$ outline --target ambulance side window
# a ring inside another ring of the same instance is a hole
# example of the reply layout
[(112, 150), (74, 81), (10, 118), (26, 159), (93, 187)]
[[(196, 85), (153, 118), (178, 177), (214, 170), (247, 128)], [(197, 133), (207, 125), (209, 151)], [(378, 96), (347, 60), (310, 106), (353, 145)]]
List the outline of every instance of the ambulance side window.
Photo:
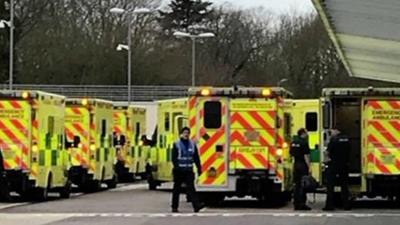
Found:
[(48, 116), (48, 133), (51, 135), (49, 136), (53, 136), (54, 132), (54, 117), (50, 116), (49, 118)]
[(285, 138), (286, 140), (290, 140), (291, 137), (292, 119), (291, 115), (289, 113), (285, 113), (284, 116), (284, 120), (285, 128), (284, 130), (285, 134)]
[(54, 134), (54, 117), (50, 116), (47, 119), (47, 131), (45, 139), (46, 147), (47, 149), (51, 149), (52, 148), (51, 144), (51, 140)]
[[(181, 118), (177, 118), (183, 114), (179, 112), (178, 113), (174, 113), (172, 114), (173, 122), (172, 126), (173, 130), (174, 131), (172, 131), (174, 135), (177, 134), (179, 135), (180, 130), (183, 128), (180, 122), (179, 124), (179, 121), (182, 121)], [(176, 123), (178, 124), (175, 124)]]
[(105, 137), (107, 134), (107, 127), (106, 120), (103, 119), (101, 122), (101, 137)]
[(314, 132), (318, 130), (318, 114), (315, 112), (310, 112), (305, 114), (306, 119), (305, 117), (306, 123), (306, 129), (310, 132)]
[(140, 130), (140, 122), (137, 122), (136, 125), (135, 130), (136, 128), (135, 133), (135, 143), (138, 143), (139, 142)]
[(204, 127), (208, 129), (217, 129), (221, 127), (222, 120), (221, 116), (222, 116), (221, 112), (221, 108), (222, 108), (221, 102), (215, 101), (209, 101), (204, 103)]
[(169, 114), (168, 112), (164, 114), (164, 125), (165, 131), (169, 131), (170, 129), (170, 112)]

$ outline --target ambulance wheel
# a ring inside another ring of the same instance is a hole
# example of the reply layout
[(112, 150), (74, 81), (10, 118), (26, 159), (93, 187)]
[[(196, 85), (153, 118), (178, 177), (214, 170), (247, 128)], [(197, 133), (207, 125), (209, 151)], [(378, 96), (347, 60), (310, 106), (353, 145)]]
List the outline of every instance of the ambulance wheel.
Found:
[(35, 201), (42, 202), (47, 200), (48, 198), (48, 194), (50, 187), (51, 189), (52, 181), (52, 176), (50, 173), (48, 177), (47, 187), (43, 188), (44, 187), (38, 187), (33, 189), (33, 200)]
[[(12, 200), (12, 198), (8, 189), (7, 188), (1, 189), (2, 188), (4, 187), (1, 187), (1, 184), (0, 184), (0, 202), (11, 202)], [(20, 193), (21, 198), (23, 198), (21, 194)]]
[(225, 197), (225, 195), (224, 194), (216, 193), (199, 193), (199, 195), (200, 201), (201, 201), (207, 206), (214, 206), (218, 205), (224, 201)]
[(68, 180), (65, 185), (60, 191), (59, 193), (61, 198), (67, 199), (70, 198), (71, 188), (71, 181)]
[(154, 178), (151, 172), (147, 173), (147, 178), (148, 186), (149, 190), (156, 190), (158, 185), (158, 183)]
[(113, 189), (117, 187), (118, 180), (117, 175), (114, 175), (112, 179), (107, 181), (106, 182), (107, 186), (109, 189)]
[(35, 189), (29, 189), (22, 192), (17, 193), (20, 195), (22, 201), (29, 201), (33, 200), (34, 190)]
[(149, 190), (156, 190), (158, 185), (158, 183), (151, 177), (152, 178), (148, 178), (148, 186)]
[(91, 181), (89, 186), (90, 186), (89, 188), (91, 192), (96, 192), (101, 190), (101, 181), (97, 180), (92, 180), (94, 181)]
[(33, 197), (32, 195), (34, 201), (41, 202), (46, 201), (48, 198), (48, 188), (43, 188), (40, 187), (36, 188), (32, 191), (33, 195)]
[(97, 180), (89, 180), (91, 181), (86, 181), (81, 187), (82, 191), (86, 193), (91, 193), (99, 191), (101, 188), (101, 182)]

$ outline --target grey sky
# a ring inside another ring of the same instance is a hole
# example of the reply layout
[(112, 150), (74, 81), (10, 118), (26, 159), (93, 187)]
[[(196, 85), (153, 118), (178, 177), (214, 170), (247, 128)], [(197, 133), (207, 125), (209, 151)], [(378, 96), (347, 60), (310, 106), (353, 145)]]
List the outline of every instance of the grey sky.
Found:
[[(314, 10), (311, 0), (207, 0), (213, 2), (217, 4), (223, 4), (228, 3), (234, 7), (247, 8), (251, 8), (255, 7), (262, 6), (268, 10), (270, 10), (279, 14), (282, 13), (295, 11), (300, 13), (305, 12), (310, 12)], [(168, 5), (169, 0), (164, 0)]]

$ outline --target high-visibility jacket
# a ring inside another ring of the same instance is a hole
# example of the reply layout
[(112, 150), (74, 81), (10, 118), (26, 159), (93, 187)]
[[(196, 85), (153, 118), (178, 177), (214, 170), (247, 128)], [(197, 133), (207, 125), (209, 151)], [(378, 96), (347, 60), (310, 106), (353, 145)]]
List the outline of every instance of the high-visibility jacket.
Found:
[(198, 169), (199, 167), (200, 169), (200, 161), (197, 148), (194, 142), (190, 140), (180, 140), (176, 142), (175, 141), (174, 145), (172, 157), (173, 165), (174, 163), (174, 168), (176, 168), (188, 170), (192, 170), (193, 168), (193, 163), (195, 163)]

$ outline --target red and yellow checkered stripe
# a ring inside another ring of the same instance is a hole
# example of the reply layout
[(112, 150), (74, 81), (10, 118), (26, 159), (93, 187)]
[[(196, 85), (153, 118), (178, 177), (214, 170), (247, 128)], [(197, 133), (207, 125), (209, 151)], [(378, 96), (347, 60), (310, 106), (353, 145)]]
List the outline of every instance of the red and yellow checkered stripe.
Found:
[[(66, 108), (66, 116), (65, 129), (68, 142), (74, 142), (74, 136), (79, 136), (81, 140), (80, 146), (76, 148), (71, 148), (71, 164), (74, 166), (82, 166), (86, 168), (89, 167), (89, 134), (87, 125), (89, 114), (88, 110), (86, 108), (80, 107), (71, 106)], [(78, 120), (73, 118), (82, 118)]]
[[(274, 121), (275, 111), (264, 112), (250, 111), (246, 111), (244, 112), (233, 112), (231, 115), (230, 143), (231, 157), (231, 162), (236, 164), (229, 168), (242, 169), (267, 169), (273, 166), (270, 162), (269, 157), (269, 152), (275, 152), (275, 137), (276, 135), (274, 127), (275, 119)], [(249, 146), (252, 146), (255, 151), (248, 152), (239, 150)], [(248, 137), (253, 135), (255, 137)]]
[(126, 133), (126, 117), (125, 112), (121, 110), (122, 111), (114, 111), (113, 114), (113, 118), (114, 122), (113, 131), (117, 134), (121, 134), (125, 135)]
[(391, 175), (399, 175), (400, 173), (400, 101), (392, 100), (368, 100), (368, 103), (364, 106), (368, 116), (368, 118), (363, 125), (367, 127), (367, 131), (363, 145), (367, 147), (366, 159), (368, 163), (367, 169), (367, 173)]
[(0, 102), (0, 110), (2, 111), (0, 121), (0, 147), (3, 152), (4, 162), (4, 166), (6, 170), (14, 170), (19, 169), (26, 170), (30, 168), (30, 112), (30, 103), (26, 101), (6, 100)]
[[(37, 119), (33, 120), (32, 121), (31, 126), (32, 134), (31, 132), (32, 142), (32, 146), (35, 145), (38, 147), (39, 141), (39, 120)], [(31, 166), (31, 172), (30, 177), (31, 179), (35, 179), (38, 177), (39, 173), (39, 168), (38, 161), (34, 162), (35, 161), (32, 161)], [(35, 111), (36, 108), (37, 110), (38, 102), (37, 100), (33, 100), (32, 107)], [(32, 151), (32, 156), (36, 158), (36, 160), (39, 160), (39, 152), (33, 153)], [(37, 155), (33, 156), (35, 153)]]
[[(227, 185), (227, 176), (228, 176), (226, 155), (227, 153), (226, 145), (227, 141), (226, 129), (227, 119), (227, 103), (226, 99), (217, 97), (203, 98), (196, 99), (195, 97), (189, 98), (189, 115), (190, 113), (189, 125), (194, 132), (193, 133), (192, 139), (198, 143), (200, 157), (202, 164), (203, 174), (199, 177), (198, 184), (206, 186), (223, 186)], [(198, 105), (202, 106), (207, 101), (217, 101), (222, 104), (221, 111), (222, 123), (220, 128), (216, 129), (207, 129), (203, 127), (204, 123), (204, 111), (203, 107), (197, 107)], [(216, 152), (217, 145), (220, 145), (224, 150), (220, 152)]]
[[(276, 164), (278, 157), (276, 154), (277, 148), (277, 144), (280, 140), (277, 130), (275, 127), (277, 115), (276, 111), (244, 111), (240, 112), (231, 112), (230, 151), (231, 152), (230, 159), (230, 168), (251, 170), (254, 169), (266, 169), (275, 171), (278, 178), (282, 178), (282, 171), (278, 170)], [(244, 152), (240, 150), (244, 148)], [(248, 150), (251, 152), (246, 152)]]

